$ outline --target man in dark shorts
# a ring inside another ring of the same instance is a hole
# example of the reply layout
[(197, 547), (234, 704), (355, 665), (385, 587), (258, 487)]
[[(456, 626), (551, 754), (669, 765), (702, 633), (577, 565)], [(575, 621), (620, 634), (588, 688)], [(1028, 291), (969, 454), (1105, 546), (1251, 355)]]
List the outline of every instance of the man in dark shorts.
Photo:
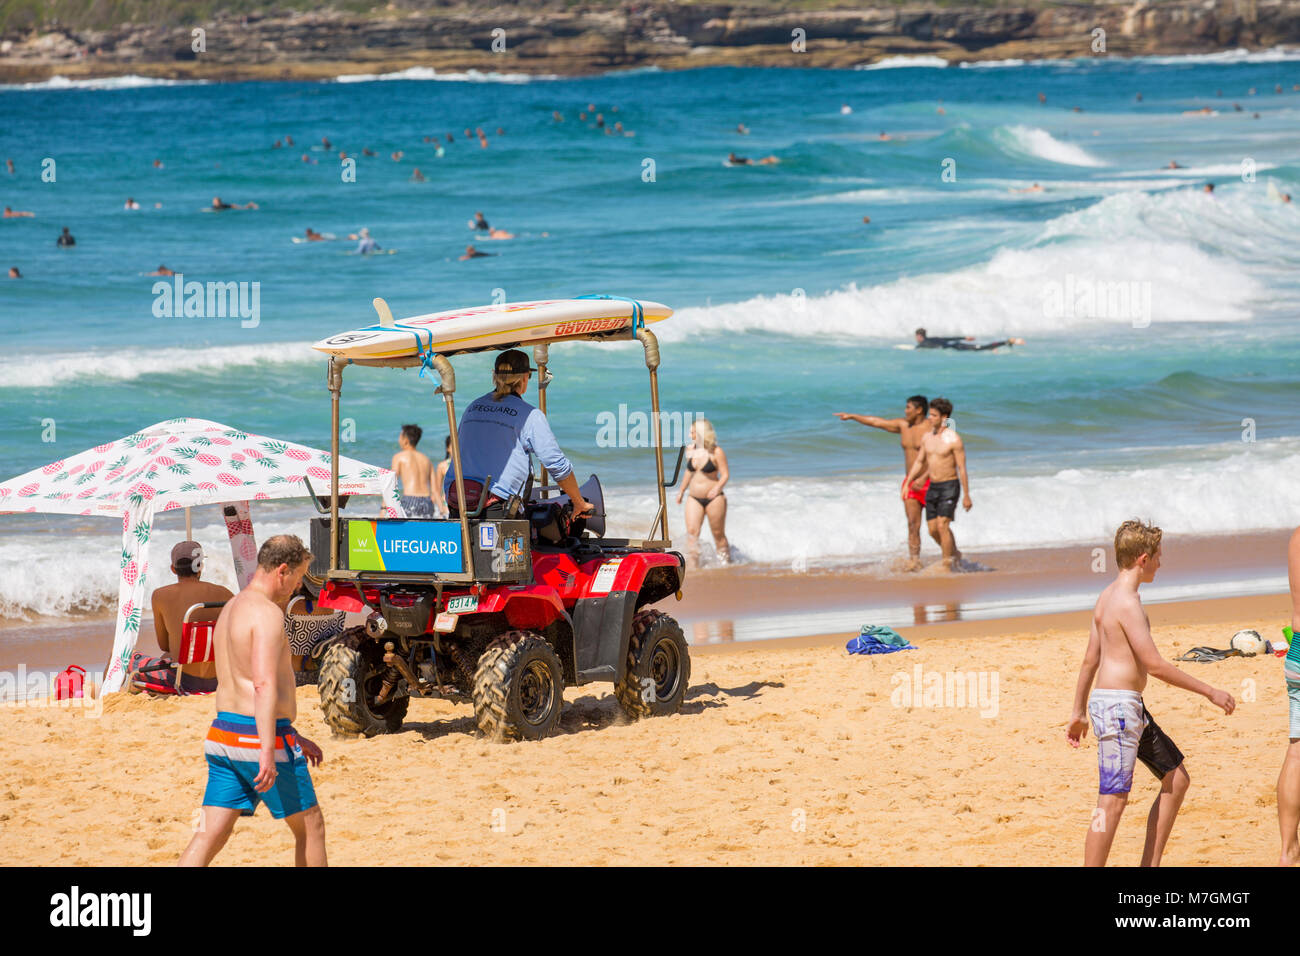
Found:
[(1140, 760), (1160, 780), (1160, 790), (1149, 815), (1141, 865), (1157, 867), (1190, 783), (1181, 751), (1148, 714), (1141, 695), (1150, 676), (1203, 696), (1230, 715), (1236, 707), (1232, 696), (1185, 673), (1163, 657), (1155, 645), (1138, 591), (1141, 584), (1152, 581), (1161, 564), (1161, 529), (1133, 520), (1122, 523), (1115, 536), (1116, 579), (1104, 589), (1094, 608), (1089, 640), (1078, 678), (1072, 712), (1067, 727), (1067, 741), (1077, 749), (1090, 723), (1098, 740), (1099, 795), (1085, 842), (1084, 866), (1104, 866), (1131, 790), (1136, 762)]
[(928, 336), (925, 328), (915, 329), (916, 349), (949, 349), (961, 351), (978, 351), (991, 350), (1004, 346), (1024, 345), (1023, 338), (1010, 338), (982, 345), (975, 345), (973, 336), (957, 337), (932, 337)]
[[(912, 481), (928, 469), (930, 482), (925, 501), (925, 513), (928, 531), (942, 550), (944, 566), (950, 570), (961, 570), (961, 559), (951, 527), (959, 497), (966, 511), (972, 508), (963, 441), (954, 428), (950, 418), (954, 406), (945, 397), (930, 401), (928, 419), (930, 431), (923, 439), (903, 486), (904, 501)], [(968, 490), (962, 495), (963, 486)]]

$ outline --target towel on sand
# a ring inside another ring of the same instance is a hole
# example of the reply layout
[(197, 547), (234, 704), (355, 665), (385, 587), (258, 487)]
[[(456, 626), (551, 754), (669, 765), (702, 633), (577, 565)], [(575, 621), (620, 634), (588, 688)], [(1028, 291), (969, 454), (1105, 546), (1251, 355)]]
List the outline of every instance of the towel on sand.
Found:
[(891, 653), (897, 651), (916, 648), (894, 630), (884, 626), (863, 625), (861, 633), (846, 644), (846, 650), (851, 654), (862, 654), (869, 655)]

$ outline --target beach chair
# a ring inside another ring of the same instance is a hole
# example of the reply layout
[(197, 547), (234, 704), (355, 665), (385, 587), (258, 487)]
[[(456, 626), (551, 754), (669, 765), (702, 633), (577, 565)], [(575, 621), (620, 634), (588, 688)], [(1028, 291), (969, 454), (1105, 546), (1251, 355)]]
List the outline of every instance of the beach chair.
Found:
[(189, 692), (181, 689), (181, 676), (185, 665), (214, 661), (214, 643), (215, 619), (192, 620), (195, 611), (219, 609), (225, 606), (225, 602), (195, 603), (188, 608), (183, 617), (178, 649), (173, 661), (156, 663), (139, 668), (131, 673), (130, 682), (132, 692), (144, 691), (155, 694), (169, 694), (182, 695), (211, 693), (204, 691)]

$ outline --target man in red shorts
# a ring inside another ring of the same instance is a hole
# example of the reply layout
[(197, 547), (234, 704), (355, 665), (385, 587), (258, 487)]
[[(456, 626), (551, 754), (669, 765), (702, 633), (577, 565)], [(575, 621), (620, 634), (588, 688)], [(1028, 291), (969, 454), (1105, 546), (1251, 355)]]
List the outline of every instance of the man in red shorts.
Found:
[[(913, 395), (907, 399), (903, 417), (892, 419), (847, 413), (834, 413), (843, 421), (851, 420), (861, 424), (899, 434), (905, 460), (905, 474), (910, 472), (924, 437), (928, 430), (927, 419), (929, 404), (925, 395)], [(903, 569), (910, 571), (920, 570), (921, 519), (929, 483), (928, 471), (924, 469), (908, 486), (905, 478), (906, 494), (904, 502), (908, 525), (909, 558)]]

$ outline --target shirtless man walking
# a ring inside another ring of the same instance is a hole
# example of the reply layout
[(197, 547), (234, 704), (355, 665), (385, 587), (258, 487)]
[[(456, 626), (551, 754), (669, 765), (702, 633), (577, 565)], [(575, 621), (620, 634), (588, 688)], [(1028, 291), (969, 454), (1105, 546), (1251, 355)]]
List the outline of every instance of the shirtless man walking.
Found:
[[(931, 428), (926, 419), (929, 403), (924, 395), (913, 395), (907, 399), (903, 418), (885, 419), (874, 416), (849, 413), (834, 413), (842, 421), (852, 421), (899, 435), (905, 461), (905, 474), (910, 472), (924, 436)], [(909, 559), (904, 569), (908, 571), (920, 570), (920, 530), (923, 507), (930, 481), (924, 470), (909, 484), (905, 479), (903, 499), (908, 526)]]
[(1236, 707), (1233, 697), (1181, 671), (1162, 656), (1151, 637), (1149, 621), (1139, 598), (1139, 585), (1152, 581), (1161, 564), (1161, 529), (1130, 519), (1117, 529), (1114, 545), (1118, 576), (1101, 594), (1095, 606), (1089, 640), (1080, 671), (1067, 732), (1069, 745), (1078, 748), (1090, 721), (1098, 741), (1099, 797), (1085, 841), (1084, 866), (1104, 866), (1131, 789), (1138, 759), (1160, 780), (1160, 790), (1149, 814), (1141, 866), (1158, 866), (1190, 782), (1181, 751), (1147, 713), (1141, 696), (1149, 676), (1201, 695), (1230, 715)]
[(964, 443), (951, 424), (952, 403), (943, 397), (930, 401), (927, 421), (928, 429), (905, 479), (902, 493), (905, 501), (917, 478), (928, 471), (930, 480), (925, 499), (925, 509), (928, 531), (942, 550), (944, 567), (950, 570), (960, 570), (961, 554), (957, 548), (951, 527), (959, 496), (965, 511), (971, 509)]
[(319, 746), (297, 733), (291, 723), (296, 715), (295, 682), (284, 624), (284, 603), (298, 589), (312, 557), (296, 536), (276, 535), (267, 540), (259, 551), (257, 568), (248, 586), (225, 605), (216, 623), (214, 640), (218, 687), (214, 696), (217, 712), (203, 745), (209, 770), (198, 829), (179, 860), (181, 866), (206, 866), (224, 846), (238, 817), (252, 815), (260, 801), (265, 801), (274, 819), (284, 819), (294, 836), (296, 865), (326, 866), (323, 815), (318, 804), (308, 768), (324, 759)]
[(416, 449), (423, 433), (419, 425), (409, 424), (402, 426), (399, 436), (400, 451), (392, 457), (391, 468), (400, 480), (402, 491), (401, 502), (406, 515), (410, 517), (435, 517), (435, 502), (431, 490), (431, 476), (434, 466), (428, 457)]

